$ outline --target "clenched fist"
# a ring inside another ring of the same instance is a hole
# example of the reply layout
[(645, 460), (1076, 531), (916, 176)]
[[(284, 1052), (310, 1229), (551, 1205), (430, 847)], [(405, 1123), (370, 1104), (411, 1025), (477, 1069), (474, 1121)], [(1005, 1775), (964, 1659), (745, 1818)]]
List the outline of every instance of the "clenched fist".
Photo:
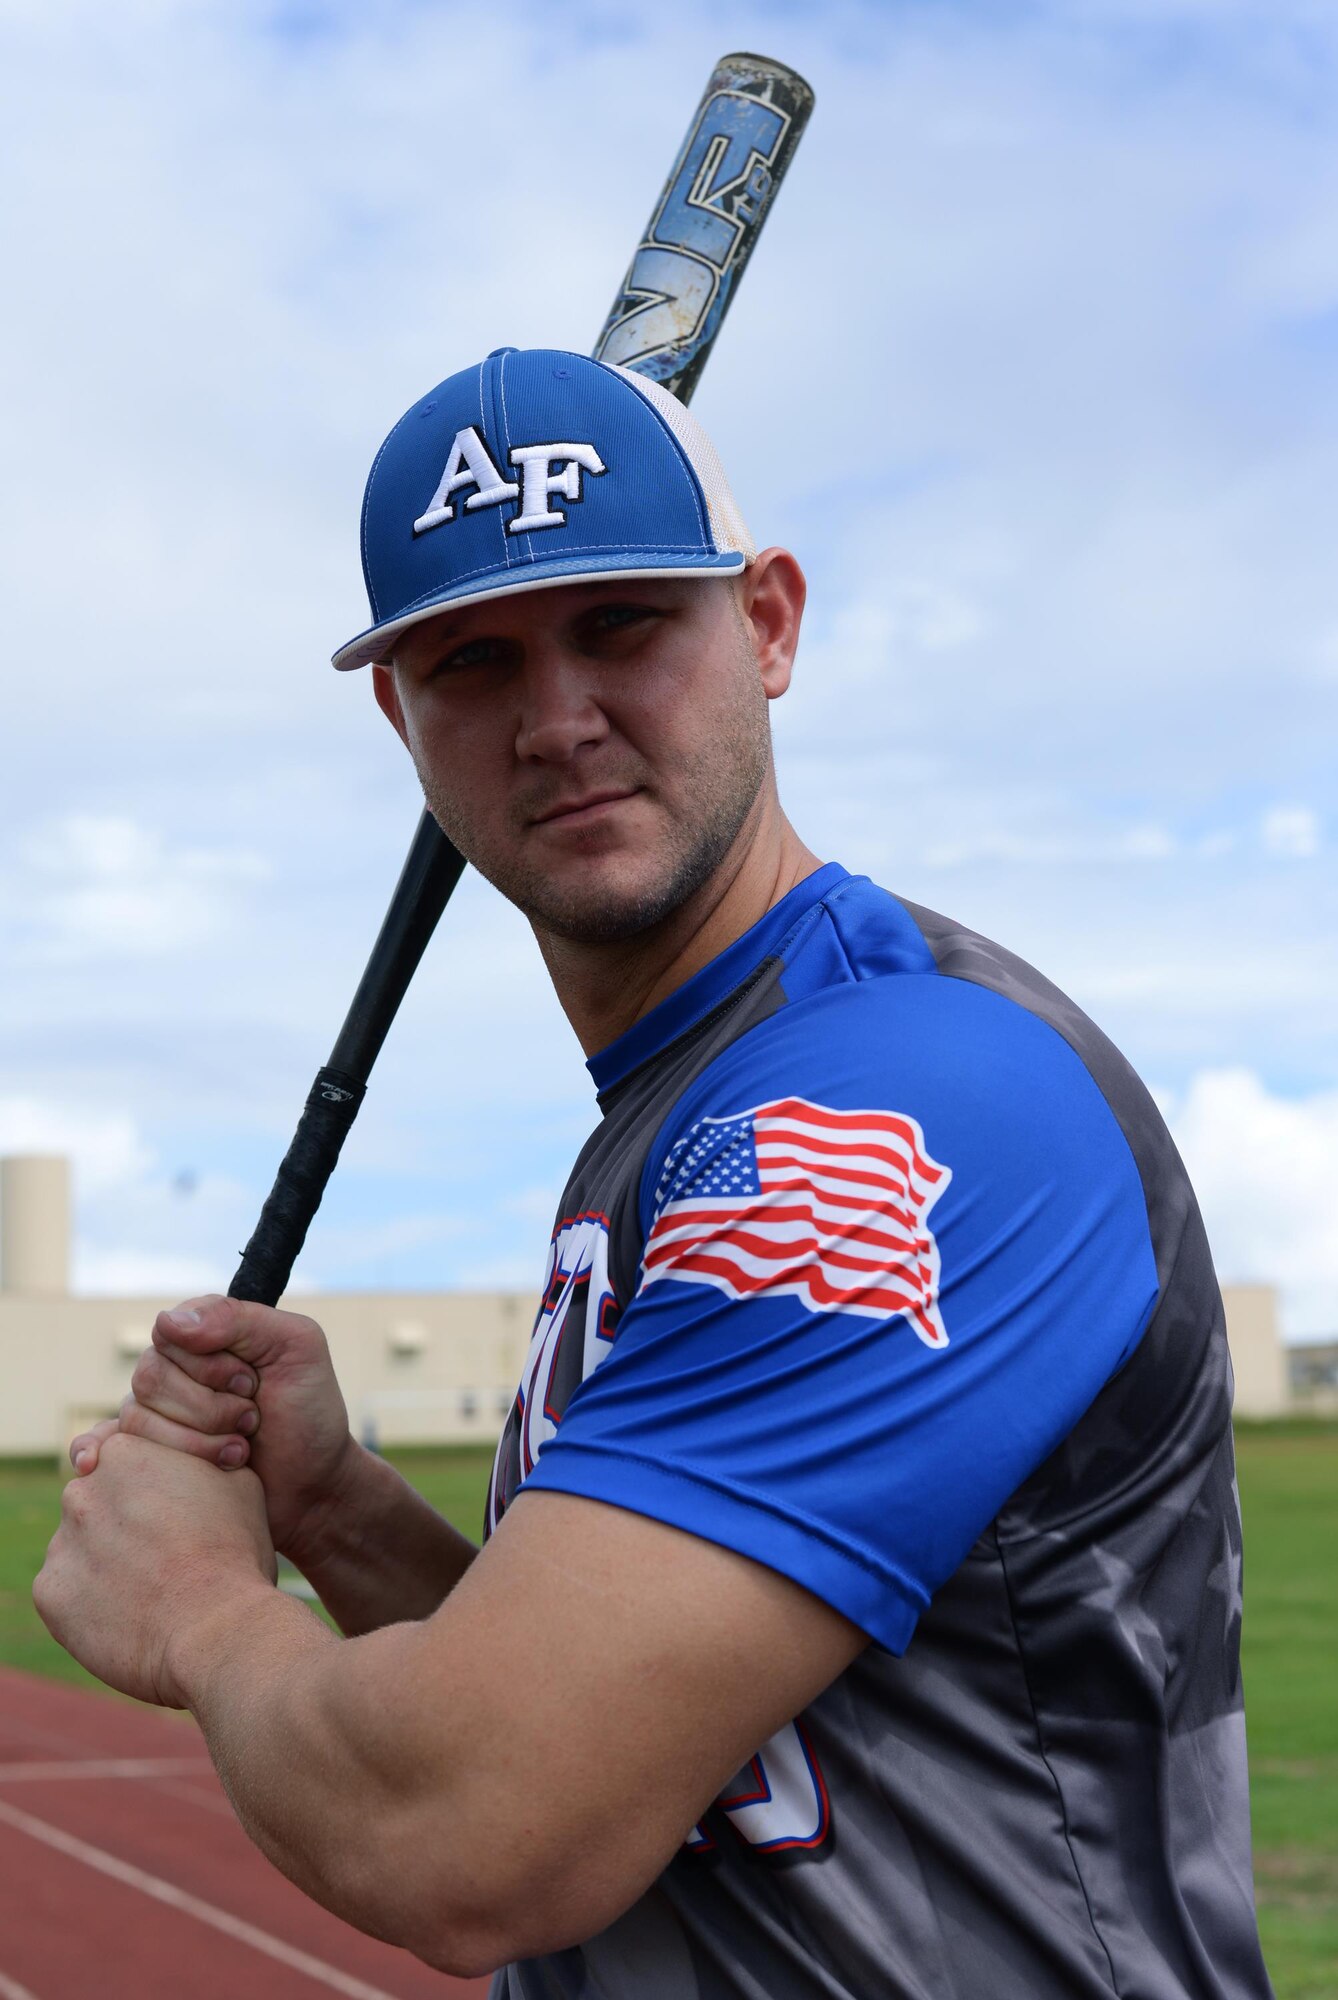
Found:
[(178, 1665), (184, 1649), (207, 1631), (222, 1633), (237, 1624), (274, 1585), (276, 1568), (259, 1481), (248, 1472), (231, 1477), (191, 1456), (119, 1434), (104, 1440), (94, 1476), (69, 1482), (63, 1498), (61, 1523), (33, 1589), (36, 1608), (53, 1635), (81, 1664), (107, 1684), (141, 1700), (177, 1707), (187, 1705)]
[(159, 1314), (119, 1417), (78, 1436), (69, 1448), (72, 1462), (80, 1475), (91, 1474), (116, 1431), (176, 1449), (222, 1469), (249, 1465), (261, 1482), (274, 1548), (300, 1562), (303, 1549), (319, 1536), (321, 1519), (338, 1500), (360, 1457), (321, 1327), (306, 1316), (210, 1294)]

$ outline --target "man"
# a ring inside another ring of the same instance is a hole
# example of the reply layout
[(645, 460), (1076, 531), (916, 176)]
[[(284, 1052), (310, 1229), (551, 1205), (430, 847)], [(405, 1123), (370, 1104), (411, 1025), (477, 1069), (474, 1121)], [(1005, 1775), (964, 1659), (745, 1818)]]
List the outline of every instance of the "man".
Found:
[[(1119, 1055), (1067, 999), (1008, 953), (809, 854), (778, 805), (765, 709), (788, 685), (805, 591), (792, 556), (754, 550), (701, 428), (654, 385), (568, 353), (500, 351), (415, 404), (382, 447), (366, 488), (362, 549), (374, 624), (335, 663), (366, 664), (444, 830), (527, 915), (598, 1086), (603, 1120), (578, 1159), (555, 1228), (531, 1351), (497, 1457), (482, 1554), (353, 1442), (318, 1327), (286, 1313), (210, 1298), (160, 1317), (117, 1434), (80, 1440), (63, 1522), (37, 1590), (41, 1614), (79, 1659), (127, 1692), (194, 1711), (246, 1830), (313, 1897), (443, 1969), (499, 1971), (495, 1994), (653, 2000), (1196, 1998), (1268, 1994), (1253, 1919), (1239, 1650), (1240, 1574), (1225, 1337), (1206, 1242), (1185, 1176), (1153, 1104)], [(276, 1547), (306, 1571), (346, 1638), (273, 1586)]]

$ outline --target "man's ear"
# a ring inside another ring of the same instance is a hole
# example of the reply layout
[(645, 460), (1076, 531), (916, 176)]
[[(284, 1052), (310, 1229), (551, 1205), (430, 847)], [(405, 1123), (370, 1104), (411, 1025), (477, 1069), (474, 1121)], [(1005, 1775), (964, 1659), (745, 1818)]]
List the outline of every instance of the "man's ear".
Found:
[(769, 700), (782, 695), (789, 686), (806, 596), (806, 581), (794, 555), (776, 546), (760, 552), (738, 580), (740, 608), (751, 635), (763, 685)]
[(377, 663), (370, 667), (375, 698), (380, 708), (407, 747), (408, 741), (405, 722), (392, 669), (389, 665)]

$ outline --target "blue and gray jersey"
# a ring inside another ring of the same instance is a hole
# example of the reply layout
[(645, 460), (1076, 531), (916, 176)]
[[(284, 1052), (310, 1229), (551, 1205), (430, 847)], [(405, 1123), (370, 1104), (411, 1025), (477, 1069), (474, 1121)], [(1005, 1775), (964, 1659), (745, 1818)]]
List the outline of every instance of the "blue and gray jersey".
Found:
[(862, 1627), (873, 1643), (739, 1773), (650, 1890), (600, 1937), (497, 1974), (497, 2000), (1267, 2000), (1254, 1914), (1239, 1649), (1242, 1568), (1224, 1321), (1205, 1236), (1185, 1172), (1150, 1097), (1118, 1052), (1063, 994), (998, 946), (830, 865), (805, 880), (743, 937), (591, 1061), (604, 1118), (575, 1165), (549, 1251), (543, 1299), (488, 1499), (490, 1529), (523, 1488), (578, 1494), (649, 1515), (781, 1571)]

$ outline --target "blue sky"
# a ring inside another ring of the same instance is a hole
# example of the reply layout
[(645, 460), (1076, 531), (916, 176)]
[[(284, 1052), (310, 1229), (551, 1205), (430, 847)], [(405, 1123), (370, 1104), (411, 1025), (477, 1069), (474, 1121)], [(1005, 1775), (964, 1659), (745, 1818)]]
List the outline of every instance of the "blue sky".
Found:
[[(85, 1288), (162, 1291), (224, 1284), (360, 969), (418, 811), (411, 771), (358, 676), (334, 676), (324, 661), (364, 620), (355, 526), (365, 468), (387, 427), (433, 381), (500, 343), (589, 346), (712, 61), (727, 48), (764, 48), (811, 77), (818, 110), (697, 398), (755, 534), (797, 550), (813, 589), (797, 685), (776, 716), (782, 792), (810, 845), (1030, 956), (1109, 1029), (1159, 1095), (1200, 1190), (1222, 1276), (1278, 1282), (1293, 1335), (1338, 1332), (1338, 814), (1338, 569), (1331, 551), (1338, 457), (1338, 173), (1327, 114), (1338, 78), (1338, 15), (1303, 0), (1053, 0), (1053, 4), (467, 7), (208, 4), (208, 0), (17, 1), (0, 22), (4, 210), (0, 555), (10, 616), (0, 754), (0, 1148), (68, 1147), (79, 1165), (78, 1280)], [(522, 922), (477, 881), (466, 881), (394, 1032), (301, 1269), (322, 1287), (534, 1283), (564, 1171), (595, 1115), (588, 1079)]]

